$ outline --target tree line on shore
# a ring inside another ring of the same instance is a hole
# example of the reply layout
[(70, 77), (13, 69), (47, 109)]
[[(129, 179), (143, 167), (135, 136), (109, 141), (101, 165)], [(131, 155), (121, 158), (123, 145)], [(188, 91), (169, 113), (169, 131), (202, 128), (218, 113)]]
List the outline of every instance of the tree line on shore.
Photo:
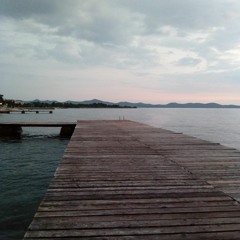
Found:
[(63, 102), (59, 102), (55, 101), (51, 102), (39, 101), (34, 101), (28, 102), (18, 101), (10, 99), (4, 99), (2, 94), (0, 94), (0, 106), (10, 108), (135, 108), (137, 107), (125, 106), (121, 106), (117, 104), (108, 104), (99, 102), (93, 103), (79, 103)]
[(0, 94), (0, 106), (6, 106), (10, 108), (13, 107), (15, 107), (16, 104), (14, 100), (8, 99), (4, 99), (2, 94), (1, 96)]
[(30, 107), (33, 108), (133, 108), (131, 107), (125, 106), (121, 106), (116, 104), (110, 105), (102, 103), (97, 103), (85, 104), (77, 103), (59, 102), (55, 102), (49, 103), (37, 101), (36, 102), (32, 102), (21, 104), (21, 107), (30, 108)]

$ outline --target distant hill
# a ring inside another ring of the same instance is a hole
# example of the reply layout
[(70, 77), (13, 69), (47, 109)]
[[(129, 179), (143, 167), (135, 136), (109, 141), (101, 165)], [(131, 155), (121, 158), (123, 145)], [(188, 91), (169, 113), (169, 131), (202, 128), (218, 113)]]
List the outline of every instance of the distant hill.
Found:
[(153, 104), (137, 103), (123, 102), (119, 102), (118, 105), (123, 106), (121, 105), (128, 106), (142, 108), (240, 108), (240, 106), (236, 105), (223, 105), (215, 103), (187, 103), (183, 104), (177, 103), (159, 104)]
[(77, 101), (71, 101), (69, 100), (63, 103), (81, 104), (88, 104), (86, 105), (93, 104), (102, 104), (111, 105), (115, 105), (116, 103), (109, 102), (96, 99), (93, 99), (93, 100)]
[(25, 101), (25, 103), (38, 102), (49, 104), (56, 103), (80, 104), (86, 105), (99, 104), (109, 105), (109, 106), (113, 105), (117, 105), (121, 107), (128, 107), (147, 108), (240, 108), (240, 106), (238, 105), (223, 105), (216, 103), (178, 103), (174, 102), (166, 104), (149, 104), (140, 102), (136, 103), (128, 102), (118, 102), (116, 103), (104, 101), (96, 99), (81, 101), (73, 101), (69, 100), (64, 102), (60, 102), (55, 100), (40, 100), (36, 99), (32, 101)]
[(184, 104), (174, 103), (170, 103), (168, 104), (159, 106), (159, 107), (168, 108), (240, 108), (240, 106), (234, 105), (223, 105), (215, 103), (205, 103), (207, 104), (201, 103), (188, 103)]

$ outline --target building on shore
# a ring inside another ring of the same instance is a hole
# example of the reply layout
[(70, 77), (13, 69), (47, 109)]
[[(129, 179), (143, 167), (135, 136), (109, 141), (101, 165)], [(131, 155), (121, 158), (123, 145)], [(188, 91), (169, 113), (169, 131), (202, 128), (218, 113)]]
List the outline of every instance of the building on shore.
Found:
[(24, 103), (24, 101), (22, 100), (14, 100), (15, 104), (19, 105), (23, 105)]

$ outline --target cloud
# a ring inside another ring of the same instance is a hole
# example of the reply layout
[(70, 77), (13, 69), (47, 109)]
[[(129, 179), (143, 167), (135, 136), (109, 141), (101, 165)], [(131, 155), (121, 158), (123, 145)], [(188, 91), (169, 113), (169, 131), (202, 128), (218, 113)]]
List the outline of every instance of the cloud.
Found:
[[(0, 53), (0, 69), (5, 73), (3, 81), (17, 82), (17, 76), (21, 76), (19, 81), (26, 85), (30, 78), (37, 82), (41, 80), (42, 84), (50, 84), (41, 79), (41, 75), (44, 79), (50, 78), (53, 86), (60, 79), (57, 69), (66, 77), (71, 75), (71, 79), (79, 79), (78, 76), (86, 76), (85, 70), (89, 71), (86, 77), (91, 84), (100, 83), (98, 79), (107, 79), (108, 84), (112, 81), (111, 89), (125, 88), (125, 92), (129, 92), (126, 87), (134, 84), (141, 94), (145, 86), (146, 96), (150, 96), (149, 91), (159, 85), (163, 86), (161, 94), (166, 90), (172, 97), (170, 89), (175, 93), (175, 88), (184, 93), (184, 87), (189, 86), (202, 92), (205, 88), (195, 88), (197, 82), (202, 82), (206, 89), (214, 89), (207, 84), (209, 79), (218, 78), (220, 73), (226, 78), (223, 86), (227, 86), (229, 77), (237, 80), (240, 57), (239, 37), (240, 3), (235, 0), (194, 1), (190, 0), (148, 0), (66, 0), (62, 1), (56, 0), (23, 0), (19, 1), (11, 0), (0, 0)], [(123, 81), (118, 78), (114, 78), (114, 74), (121, 74), (121, 78), (127, 83), (122, 86)], [(10, 70), (10, 67), (16, 70), (13, 74)], [(31, 77), (27, 72), (31, 69)], [(79, 87), (83, 80), (79, 80)], [(139, 86), (136, 82), (142, 82)], [(178, 80), (182, 84), (177, 84)]]
[(196, 58), (184, 57), (186, 58), (181, 58), (177, 63), (178, 65), (183, 66), (195, 66), (201, 62), (201, 60)]
[(23, 0), (19, 1), (11, 0), (1, 0), (0, 5), (1, 3), (0, 13), (1, 15), (17, 19), (21, 19), (25, 18), (34, 17), (40, 15), (46, 15), (53, 14), (57, 11), (55, 11), (57, 8), (57, 3), (55, 0), (51, 1), (45, 0), (37, 1), (39, 0)]

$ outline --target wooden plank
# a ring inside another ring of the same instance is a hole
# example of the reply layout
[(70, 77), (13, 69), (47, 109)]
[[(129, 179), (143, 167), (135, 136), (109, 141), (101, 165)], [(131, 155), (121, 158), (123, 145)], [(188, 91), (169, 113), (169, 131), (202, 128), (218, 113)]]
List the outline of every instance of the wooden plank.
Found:
[[(240, 231), (228, 231), (226, 232), (222, 232), (202, 233), (186, 233), (174, 234), (168, 235), (170, 234), (161, 235), (161, 240), (197, 240), (214, 239), (219, 240), (217, 239), (226, 240), (230, 240), (228, 239), (235, 240), (239, 240)], [(159, 235), (150, 234), (148, 235), (134, 235), (122, 236), (118, 236), (90, 237), (92, 238), (86, 237), (81, 237), (81, 239), (86, 240), (92, 239), (95, 240), (146, 240), (144, 239), (153, 240), (159, 240)], [(61, 238), (55, 237), (47, 238), (49, 237), (43, 239), (48, 240), (57, 240)], [(41, 240), (44, 238), (28, 238), (26, 239), (33, 240)], [(76, 238), (69, 237), (66, 239), (71, 240), (76, 240)]]
[(124, 201), (117, 200), (114, 204), (113, 200), (109, 201), (106, 200), (105, 203), (99, 203), (99, 201), (91, 202), (93, 201), (85, 201), (81, 200), (77, 201), (46, 201), (40, 205), (38, 211), (41, 212), (49, 212), (62, 211), (60, 210), (67, 211), (78, 211), (82, 210), (111, 209), (127, 209), (132, 208), (130, 209), (137, 208), (173, 208), (173, 207), (177, 208), (198, 207), (225, 206), (225, 207), (235, 205), (232, 201), (218, 201), (220, 202), (213, 201), (197, 202), (192, 201), (186, 202), (177, 202), (165, 203), (157, 202), (153, 203), (147, 199), (145, 203), (131, 203)]
[(70, 217), (68, 218), (54, 218), (49, 222), (48, 218), (35, 218), (30, 228), (31, 231), (46, 229), (44, 230), (64, 229), (68, 230), (69, 229), (75, 230), (76, 229), (90, 229), (123, 228), (129, 228), (164, 227), (187, 226), (185, 227), (193, 226), (210, 225), (208, 226), (219, 224), (240, 224), (240, 217), (230, 218), (219, 218), (215, 219), (211, 218), (193, 219), (173, 219), (151, 220), (141, 220), (135, 221), (137, 220), (123, 221), (110, 221), (100, 222), (98, 221), (94, 222), (80, 221), (75, 218)]
[(66, 238), (69, 237), (80, 237), (78, 236), (85, 237), (111, 236), (134, 235), (147, 235), (151, 234), (160, 236), (164, 234), (170, 234), (191, 233), (214, 232), (235, 231), (239, 231), (240, 224), (221, 224), (217, 225), (210, 225), (187, 226), (161, 227), (157, 227), (125, 228), (121, 228), (89, 229), (73, 229), (61, 230), (63, 229), (57, 230), (49, 230), (29, 231), (26, 233), (26, 237), (56, 237)]

